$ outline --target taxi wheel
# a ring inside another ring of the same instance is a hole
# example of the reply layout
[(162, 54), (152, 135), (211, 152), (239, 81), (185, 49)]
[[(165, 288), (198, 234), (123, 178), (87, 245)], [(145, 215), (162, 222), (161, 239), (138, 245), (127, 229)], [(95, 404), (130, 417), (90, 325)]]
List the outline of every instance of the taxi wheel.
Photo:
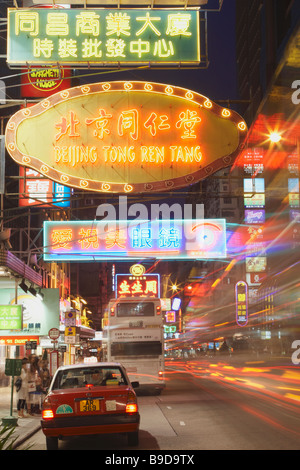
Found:
[(46, 437), (46, 446), (47, 450), (58, 450), (58, 438), (56, 437)]
[(137, 431), (135, 432), (128, 433), (128, 445), (131, 446), (137, 446), (139, 443), (139, 432)]

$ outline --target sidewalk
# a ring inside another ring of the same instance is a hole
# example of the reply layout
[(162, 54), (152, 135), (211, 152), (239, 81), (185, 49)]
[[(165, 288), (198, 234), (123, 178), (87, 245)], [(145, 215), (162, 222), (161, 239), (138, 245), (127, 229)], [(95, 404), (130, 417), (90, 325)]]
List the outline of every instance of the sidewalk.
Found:
[[(30, 416), (26, 418), (18, 418), (17, 425), (15, 429), (14, 437), (18, 436), (18, 438), (14, 444), (13, 448), (18, 448), (22, 449), (22, 444), (34, 434), (41, 429), (41, 416)], [(9, 386), (7, 387), (0, 387), (0, 425), (2, 425), (2, 418), (6, 417), (10, 415), (11, 397), (11, 387)], [(17, 398), (18, 397), (14, 389), (13, 400), (13, 417), (18, 417), (17, 409), (16, 404)]]

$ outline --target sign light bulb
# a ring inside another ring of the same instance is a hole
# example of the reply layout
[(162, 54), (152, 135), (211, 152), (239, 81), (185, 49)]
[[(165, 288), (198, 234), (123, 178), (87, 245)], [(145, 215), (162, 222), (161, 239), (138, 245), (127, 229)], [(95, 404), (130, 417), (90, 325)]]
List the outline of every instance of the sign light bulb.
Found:
[(273, 143), (278, 143), (281, 139), (281, 135), (277, 132), (272, 132), (270, 135), (269, 140)]

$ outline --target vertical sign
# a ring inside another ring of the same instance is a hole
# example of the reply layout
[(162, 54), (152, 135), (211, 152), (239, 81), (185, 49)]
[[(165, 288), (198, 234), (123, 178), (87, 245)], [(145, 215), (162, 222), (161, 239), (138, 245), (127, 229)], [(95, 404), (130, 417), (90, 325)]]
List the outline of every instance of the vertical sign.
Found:
[(0, 137), (0, 194), (4, 194), (5, 188), (5, 137), (6, 136), (2, 135)]
[(259, 285), (262, 283), (258, 276), (255, 281), (250, 280), (254, 273), (266, 273), (267, 263), (267, 258), (259, 255), (265, 245), (261, 228), (265, 222), (266, 218), (265, 205), (265, 190), (264, 167), (264, 151), (260, 148), (249, 148), (245, 153), (243, 158), (244, 170), (244, 198), (245, 222), (248, 227), (249, 239), (247, 245), (247, 256), (245, 260), (246, 264), (246, 278), (248, 282), (249, 288), (247, 295), (249, 294), (249, 304), (254, 304), (258, 301), (257, 294)]
[(246, 326), (248, 322), (248, 287), (246, 282), (242, 281), (238, 281), (236, 284), (235, 288), (236, 306), (236, 323), (240, 326)]

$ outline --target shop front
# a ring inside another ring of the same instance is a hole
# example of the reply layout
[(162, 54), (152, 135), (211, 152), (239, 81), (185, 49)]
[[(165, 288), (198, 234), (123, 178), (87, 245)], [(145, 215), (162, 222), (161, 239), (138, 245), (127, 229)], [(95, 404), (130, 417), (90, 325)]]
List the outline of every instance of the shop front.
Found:
[(5, 360), (8, 358), (22, 358), (32, 353), (42, 357), (43, 351), (41, 344), (41, 338), (47, 336), (50, 328), (59, 328), (59, 313), (60, 309), (58, 288), (42, 288), (42, 276), (31, 268), (26, 265), (11, 253), (6, 251), (0, 251), (0, 323), (0, 385), (7, 385), (7, 379), (4, 373), (5, 367)]

